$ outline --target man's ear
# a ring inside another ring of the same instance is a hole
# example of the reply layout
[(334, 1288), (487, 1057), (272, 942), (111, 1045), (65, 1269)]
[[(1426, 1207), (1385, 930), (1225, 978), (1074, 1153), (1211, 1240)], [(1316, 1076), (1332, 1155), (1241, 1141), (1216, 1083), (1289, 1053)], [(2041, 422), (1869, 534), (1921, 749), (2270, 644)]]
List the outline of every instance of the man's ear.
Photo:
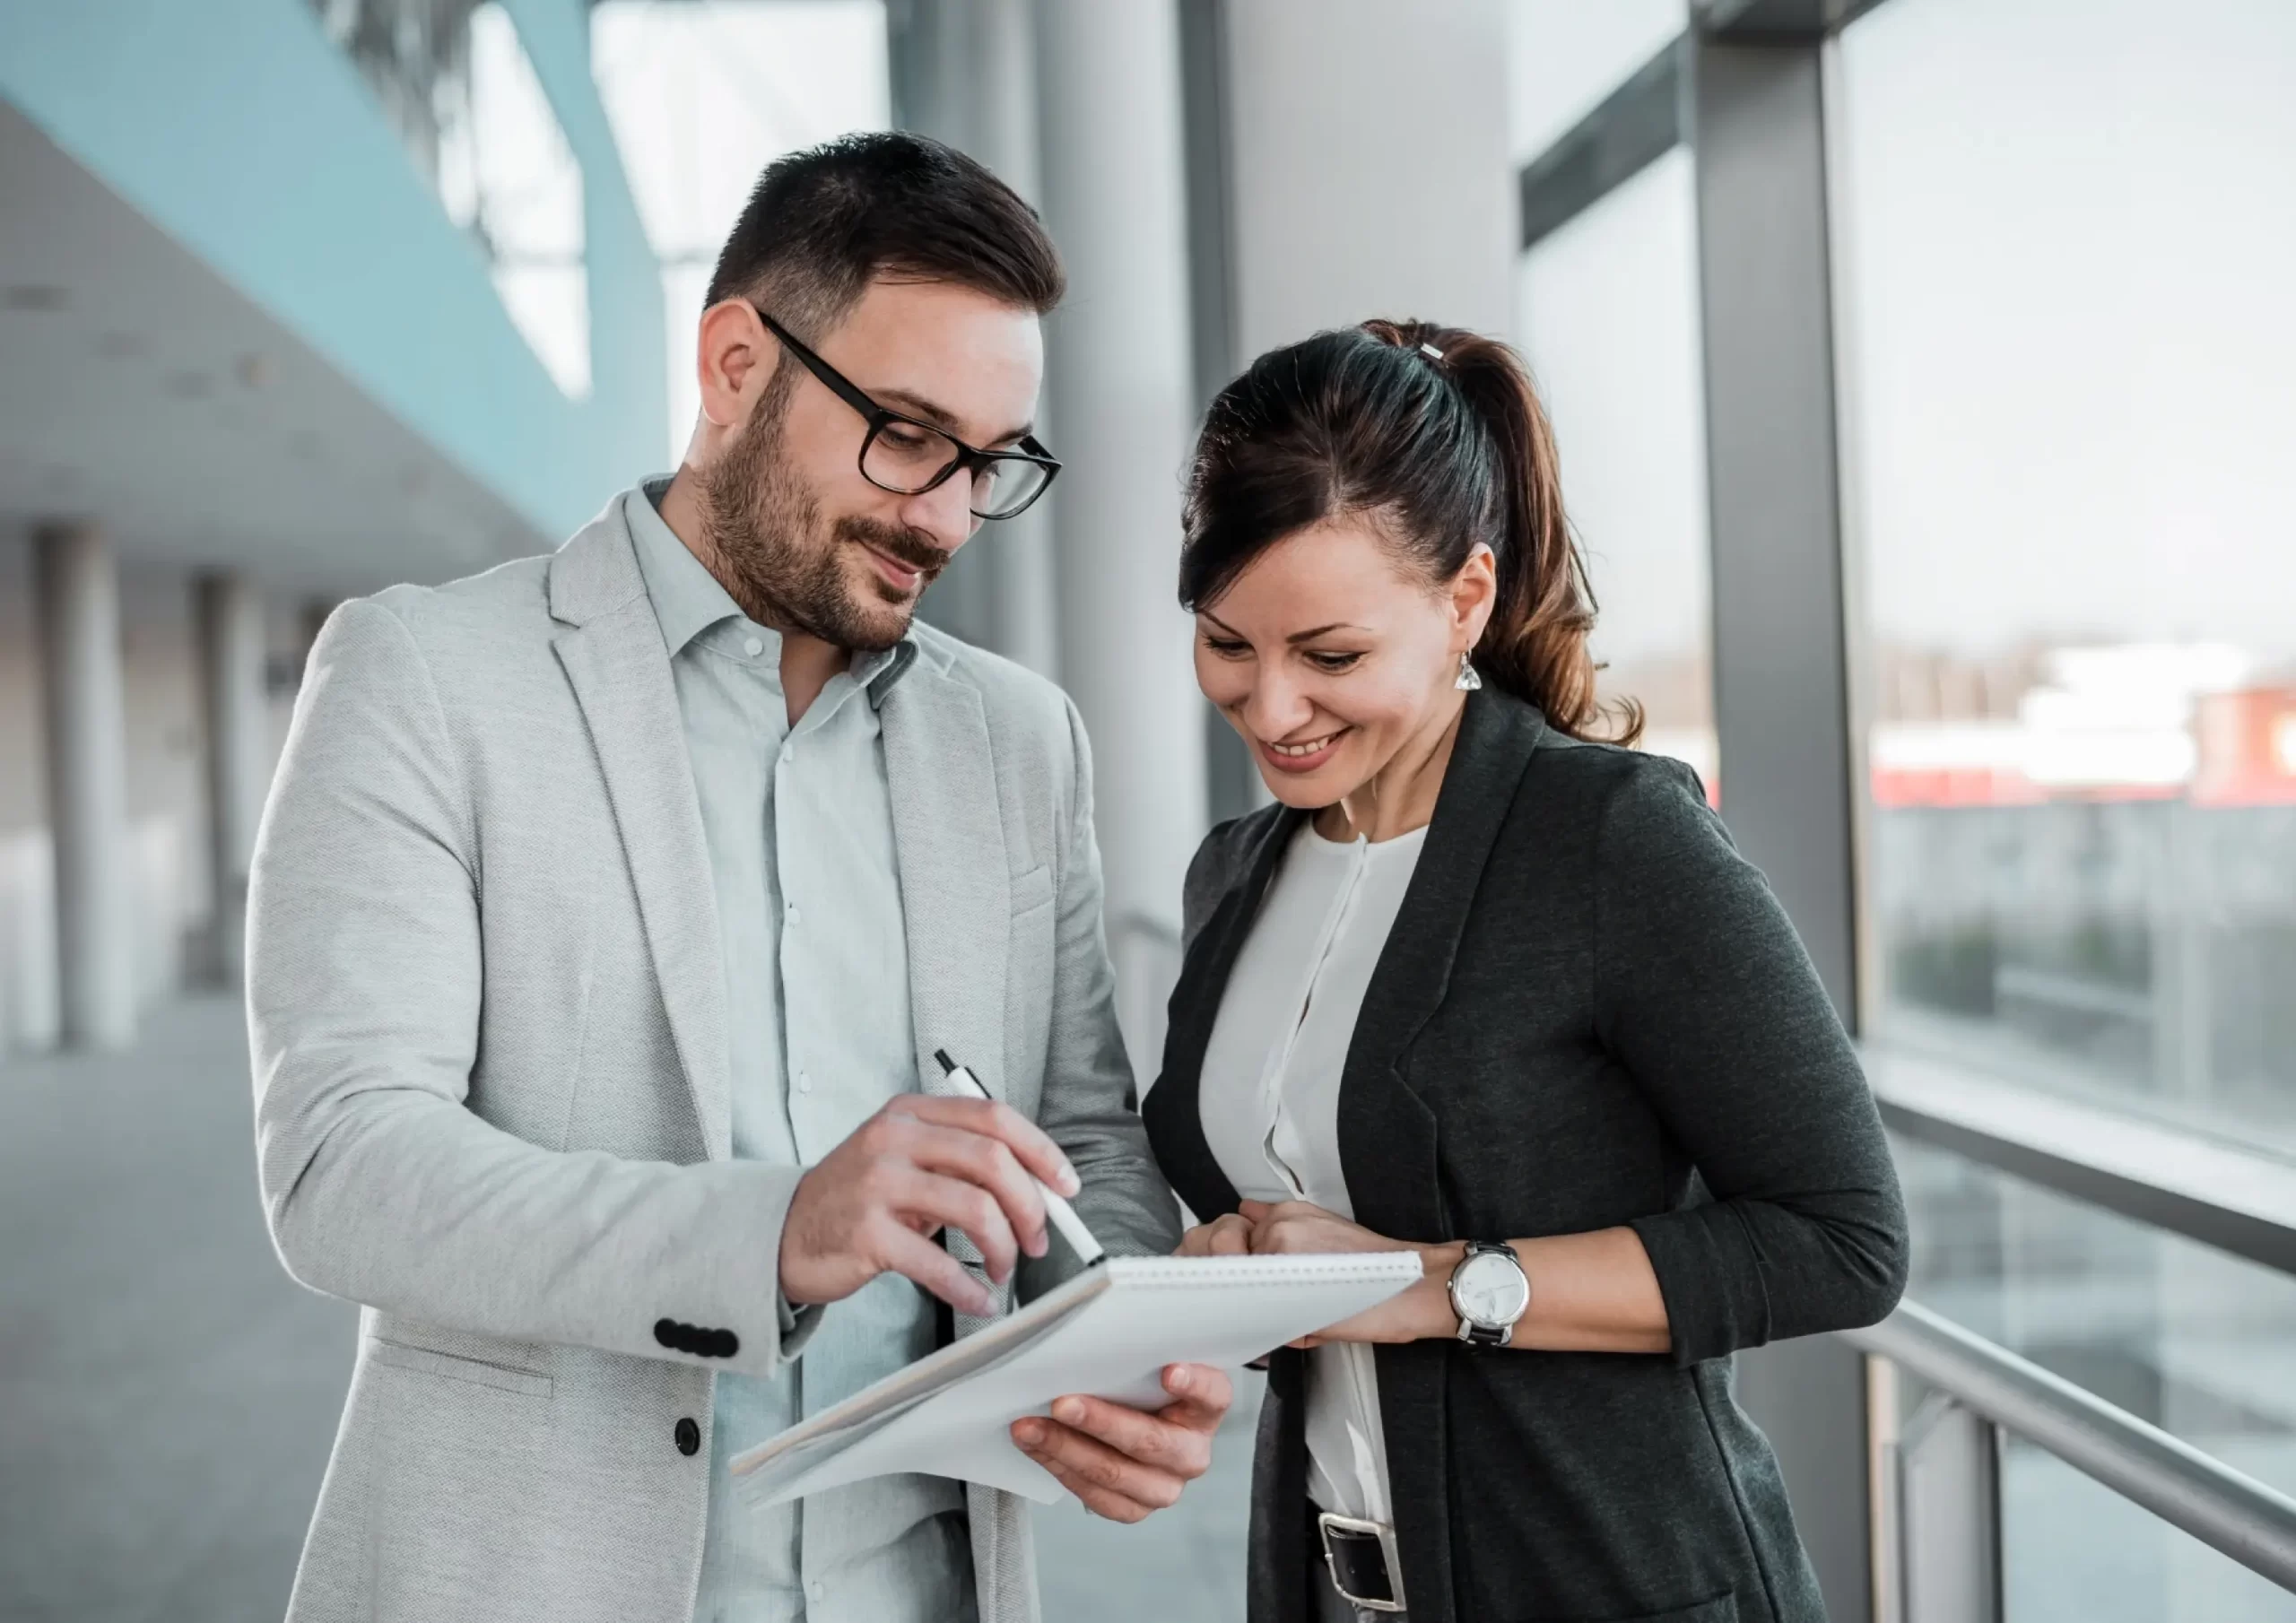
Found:
[(747, 301), (729, 298), (704, 311), (699, 328), (697, 363), (702, 416), (718, 428), (734, 428), (744, 421), (778, 362), (780, 347)]

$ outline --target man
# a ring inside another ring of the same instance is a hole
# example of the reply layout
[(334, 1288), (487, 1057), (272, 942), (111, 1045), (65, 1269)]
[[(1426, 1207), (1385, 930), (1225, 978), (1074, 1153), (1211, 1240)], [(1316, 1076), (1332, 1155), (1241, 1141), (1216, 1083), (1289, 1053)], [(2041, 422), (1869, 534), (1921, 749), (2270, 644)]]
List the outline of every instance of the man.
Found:
[[(769, 169), (720, 257), (699, 333), (701, 416), (677, 475), (626, 493), (559, 551), (433, 591), (399, 587), (341, 608), (319, 639), (255, 862), (250, 991), (261, 1178), (274, 1244), (300, 1281), (365, 1305), (356, 1373), (289, 1610), (302, 1619), (1019, 1620), (1037, 1611), (1025, 1506), (1004, 1494), (928, 1477), (888, 1477), (774, 1508), (743, 1501), (730, 1457), (930, 1350), (944, 1332), (966, 1333), (1058, 1273), (1033, 1175), (1068, 1193), (1110, 1250), (1162, 1254), (1177, 1241), (1176, 1209), (1149, 1160), (1113, 1016), (1085, 742), (1074, 710), (1050, 684), (911, 621), (918, 596), (981, 520), (1031, 500), (1057, 467), (1030, 432), (1041, 369), (1039, 317), (1061, 294), (1059, 261), (1031, 211), (977, 164), (930, 141), (875, 135), (797, 154)], [(1136, 1521), (1202, 1471), (1230, 1387), (1217, 1370), (1176, 1366), (1159, 1415), (1083, 1400), (1014, 1437), (1101, 1515)], [(976, 1071), (996, 1101), (940, 1096), (939, 1048)]]

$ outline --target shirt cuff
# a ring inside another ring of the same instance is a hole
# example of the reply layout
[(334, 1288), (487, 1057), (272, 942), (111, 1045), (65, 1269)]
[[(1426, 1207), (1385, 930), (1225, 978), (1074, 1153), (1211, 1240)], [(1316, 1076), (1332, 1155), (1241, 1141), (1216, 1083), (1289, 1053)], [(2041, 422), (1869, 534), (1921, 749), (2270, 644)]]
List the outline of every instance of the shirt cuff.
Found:
[(793, 1360), (800, 1356), (820, 1324), (825, 1311), (825, 1304), (813, 1304), (794, 1308), (784, 1294), (777, 1288), (776, 1305), (779, 1332), (779, 1356), (784, 1360)]

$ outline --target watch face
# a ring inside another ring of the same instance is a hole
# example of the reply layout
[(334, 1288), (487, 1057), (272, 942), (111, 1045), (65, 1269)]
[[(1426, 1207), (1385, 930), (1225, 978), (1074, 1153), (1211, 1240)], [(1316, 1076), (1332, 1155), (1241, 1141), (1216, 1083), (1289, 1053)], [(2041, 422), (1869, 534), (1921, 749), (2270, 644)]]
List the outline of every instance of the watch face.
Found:
[(1465, 1317), (1478, 1324), (1501, 1326), (1512, 1324), (1527, 1306), (1528, 1286), (1521, 1269), (1510, 1258), (1480, 1254), (1469, 1259), (1454, 1277), (1454, 1290), (1457, 1306)]

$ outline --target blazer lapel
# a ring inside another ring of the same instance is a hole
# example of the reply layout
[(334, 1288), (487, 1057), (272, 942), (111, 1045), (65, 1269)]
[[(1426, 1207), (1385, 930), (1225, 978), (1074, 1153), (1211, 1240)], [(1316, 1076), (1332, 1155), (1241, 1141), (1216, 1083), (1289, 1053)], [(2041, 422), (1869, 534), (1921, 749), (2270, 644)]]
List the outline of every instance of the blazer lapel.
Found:
[(1200, 1098), (1202, 1067), (1225, 988), (1281, 857), (1306, 813), (1280, 805), (1257, 814), (1264, 825), (1249, 837), (1240, 880), (1229, 890), (1190, 947), (1169, 1003), (1167, 1037), (1161, 1073), (1142, 1105), (1161, 1169), (1189, 1211), (1202, 1219), (1237, 1211), (1240, 1199), (1213, 1156), (1201, 1129)]
[(994, 1098), (1005, 1097), (1004, 1020), (1011, 892), (998, 794), (984, 709), (978, 691), (943, 674), (930, 656), (920, 655), (884, 695), (880, 712), (903, 912), (920, 1089), (934, 1095), (951, 1091), (934, 1054), (942, 1048), (973, 1072)]
[(1341, 1157), (1358, 1221), (1384, 1235), (1422, 1242), (1455, 1239), (1441, 1193), (1435, 1116), (1403, 1079), (1399, 1061), (1443, 1001), (1464, 928), (1500, 828), (1545, 724), (1535, 708), (1488, 690), (1469, 697), (1422, 854), (1361, 1003), (1343, 1074), (1338, 1124)]
[(571, 625), (552, 644), (582, 709), (606, 783), (668, 1021), (709, 1157), (731, 1156), (729, 1058), (722, 954), (709, 862), (674, 684), (660, 631), (617, 507), (568, 543), (552, 563), (552, 612)]

